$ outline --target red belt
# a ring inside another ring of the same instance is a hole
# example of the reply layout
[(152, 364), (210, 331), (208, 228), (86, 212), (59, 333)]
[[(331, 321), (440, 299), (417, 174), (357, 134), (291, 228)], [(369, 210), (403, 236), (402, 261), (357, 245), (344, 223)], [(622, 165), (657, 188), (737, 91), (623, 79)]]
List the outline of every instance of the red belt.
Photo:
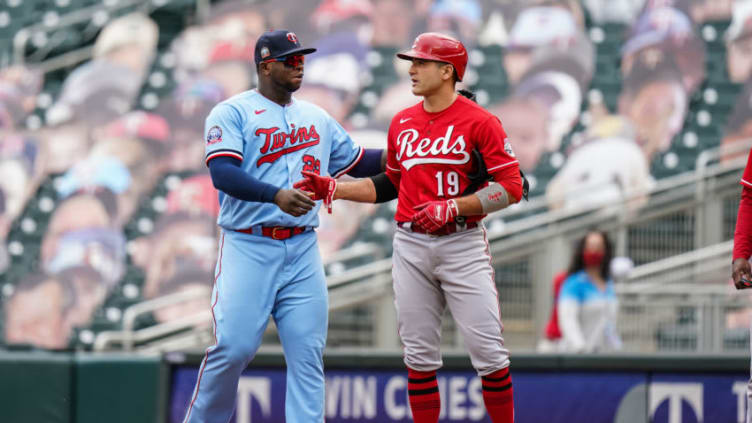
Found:
[[(300, 234), (306, 231), (308, 229), (305, 227), (289, 227), (275, 226), (273, 227), (262, 227), (260, 235), (271, 238), (275, 240), (285, 240), (291, 238), (292, 236)], [(238, 229), (234, 231), (249, 234), (258, 234), (258, 230), (254, 232), (253, 228), (249, 228), (245, 229)]]
[(478, 222), (470, 222), (462, 225), (455, 223), (449, 223), (441, 227), (437, 230), (433, 232), (429, 232), (423, 228), (415, 225), (410, 224), (410, 222), (398, 222), (397, 224), (399, 227), (415, 233), (420, 233), (438, 236), (442, 236), (471, 229), (478, 227)]

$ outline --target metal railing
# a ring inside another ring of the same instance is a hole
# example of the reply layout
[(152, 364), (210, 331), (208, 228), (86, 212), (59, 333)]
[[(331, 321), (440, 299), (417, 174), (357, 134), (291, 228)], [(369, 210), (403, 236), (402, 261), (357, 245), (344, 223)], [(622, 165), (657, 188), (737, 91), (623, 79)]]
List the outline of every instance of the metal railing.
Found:
[(126, 308), (122, 321), (122, 331), (104, 331), (97, 334), (92, 348), (96, 351), (103, 351), (118, 346), (122, 349), (128, 351), (136, 349), (137, 345), (143, 343), (148, 343), (148, 350), (160, 349), (161, 345), (173, 347), (185, 347), (184, 343), (175, 343), (176, 339), (187, 339), (191, 342), (187, 346), (195, 345), (195, 339), (206, 339), (201, 333), (207, 334), (211, 321), (211, 313), (208, 309), (173, 320), (144, 328), (137, 329), (136, 324), (139, 318), (170, 306), (180, 305), (199, 299), (204, 299), (211, 296), (211, 290), (206, 287), (197, 287), (192, 289), (145, 301)]
[[(697, 170), (658, 181), (650, 192), (637, 192), (617, 203), (566, 210), (547, 211), (544, 198), (536, 198), (527, 205), (517, 206), (489, 216), (488, 221), (501, 218), (505, 223), (488, 232), (508, 341), (519, 348), (533, 348), (549, 316), (552, 298), (550, 281), (555, 273), (566, 268), (573, 242), (594, 226), (605, 230), (615, 238), (619, 255), (641, 256), (634, 274), (661, 281), (672, 275), (676, 278), (684, 277), (688, 269), (719, 268), (726, 281), (730, 254), (730, 243), (719, 244), (699, 253), (692, 253), (696, 249), (728, 240), (733, 220), (724, 218), (735, 214), (736, 200), (739, 196), (739, 180), (745, 160), (743, 156), (722, 164), (718, 163), (720, 156), (733, 152), (749, 150), (752, 145), (751, 141), (702, 152), (697, 158)], [(375, 284), (388, 285), (390, 278), (390, 265), (385, 261), (366, 268), (359, 268), (338, 276), (336, 285), (330, 288), (330, 296), (338, 296), (338, 286), (348, 286), (350, 291), (362, 293), (348, 302), (348, 295), (342, 292), (345, 302), (337, 301), (337, 309), (342, 310), (348, 307), (362, 307), (367, 299), (376, 308), (391, 300), (378, 295), (390, 296), (391, 291), (374, 289), (370, 299), (368, 293), (357, 288)], [(681, 259), (691, 261), (662, 274), (650, 274), (651, 262), (666, 259), (670, 265), (672, 256), (689, 253)], [(625, 207), (638, 196), (648, 196), (647, 205), (633, 212)], [(374, 345), (383, 345), (383, 339), (374, 335)], [(738, 299), (732, 298), (727, 306), (736, 307)], [(337, 339), (337, 329), (330, 331), (330, 338)], [(374, 332), (386, 332), (375, 326)]]
[(620, 312), (618, 322), (618, 328), (624, 342), (624, 351), (631, 352), (665, 351), (692, 353), (717, 353), (747, 351), (749, 344), (748, 320), (752, 311), (752, 294), (748, 291), (737, 291), (730, 282), (730, 258), (734, 243), (727, 241), (722, 243), (635, 268), (626, 283), (617, 285)]
[[(623, 322), (664, 315), (670, 302), (679, 310), (685, 310), (693, 304), (695, 310), (713, 309), (712, 313), (696, 311), (695, 315), (715, 329), (696, 334), (695, 346), (698, 351), (717, 350), (719, 341), (706, 342), (707, 336), (720, 327), (721, 317), (708, 323), (710, 315), (721, 316), (720, 309), (736, 310), (745, 296), (720, 297), (718, 292), (695, 288), (714, 301), (712, 307), (695, 297), (690, 304), (680, 296), (682, 288), (666, 288), (680, 291), (672, 293), (658, 288), (667, 280), (686, 281), (692, 278), (727, 278), (731, 244), (727, 240), (730, 230), (723, 231), (724, 220), (720, 208), (739, 195), (739, 180), (744, 162), (743, 156), (723, 164), (717, 162), (721, 155), (750, 148), (752, 141), (727, 148), (717, 148), (698, 155), (697, 170), (658, 181), (650, 192), (637, 192), (617, 203), (570, 210), (546, 211), (545, 199), (535, 198), (528, 204), (490, 215), (487, 220), (501, 219), (509, 223), (488, 234), (498, 284), (507, 340), (516, 349), (532, 349), (549, 316), (552, 299), (550, 282), (555, 273), (566, 268), (572, 243), (594, 226), (614, 235), (619, 253), (627, 255), (653, 243), (672, 242), (676, 238), (686, 239), (680, 248), (657, 246), (669, 250), (653, 252), (651, 258), (633, 269), (629, 284), (619, 287), (623, 312), (651, 306), (643, 315), (628, 312)], [(330, 276), (327, 281), (330, 297), (331, 320), (330, 341), (336, 345), (343, 345), (338, 339), (352, 338), (347, 324), (337, 327), (337, 315), (361, 307), (368, 308), (369, 312), (361, 314), (374, 321), (358, 326), (371, 328), (372, 336), (356, 337), (367, 344), (350, 345), (388, 348), (397, 346), (391, 296), (391, 259), (385, 258)], [(646, 330), (638, 335), (625, 323), (625, 346), (631, 350), (656, 350), (661, 348), (655, 334), (658, 329), (665, 330), (669, 323), (655, 317), (656, 324), (637, 326)], [(672, 224), (674, 216), (689, 216), (676, 233), (650, 234)], [(449, 318), (444, 330), (449, 344), (456, 346), (462, 342)], [(648, 201), (639, 211), (629, 211), (625, 206), (639, 196), (648, 196)], [(361, 254), (371, 254), (372, 246), (359, 251), (342, 252), (341, 257), (351, 259)], [(631, 303), (633, 291), (644, 292), (638, 303)], [(669, 303), (656, 302), (661, 298)]]
[[(156, 298), (136, 304), (125, 309), (122, 320), (122, 329), (115, 331), (105, 331), (98, 333), (93, 344), (94, 351), (103, 351), (118, 348), (129, 351), (136, 350), (143, 352), (164, 352), (178, 350), (209, 343), (212, 339), (209, 329), (211, 322), (211, 313), (208, 309), (174, 320), (143, 328), (137, 328), (137, 322), (141, 318), (169, 306), (179, 305), (212, 296), (209, 288), (197, 288)], [(353, 286), (348, 290), (338, 289), (337, 294), (330, 297), (330, 310), (336, 310), (352, 306), (352, 301), (360, 295), (363, 302), (384, 294), (384, 289), (391, 283), (391, 279), (378, 281), (375, 277), (368, 286)], [(363, 243), (340, 251), (327, 258), (324, 265), (345, 261), (363, 254), (377, 255), (384, 253), (377, 244)], [(391, 267), (391, 260), (385, 259), (356, 269), (354, 275), (369, 275), (386, 266)], [(337, 275), (328, 278), (327, 283), (330, 288), (338, 288), (351, 282), (352, 275), (344, 277)], [(271, 324), (267, 331), (274, 332), (276, 328)]]

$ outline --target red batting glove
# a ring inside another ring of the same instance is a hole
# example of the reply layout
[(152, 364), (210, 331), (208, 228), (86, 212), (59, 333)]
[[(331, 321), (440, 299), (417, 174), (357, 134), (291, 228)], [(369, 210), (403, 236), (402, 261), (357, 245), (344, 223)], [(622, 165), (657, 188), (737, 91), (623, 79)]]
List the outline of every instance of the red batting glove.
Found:
[(423, 203), (414, 207), (417, 212), (412, 218), (412, 224), (422, 228), (430, 233), (434, 232), (448, 223), (454, 221), (454, 218), (458, 216), (458, 207), (456, 201), (452, 199), (443, 201), (431, 201)]
[(337, 186), (337, 181), (333, 178), (327, 176), (323, 176), (307, 171), (301, 171), (305, 179), (298, 181), (293, 184), (294, 188), (313, 193), (312, 200), (323, 200), (329, 214), (332, 214), (332, 204)]

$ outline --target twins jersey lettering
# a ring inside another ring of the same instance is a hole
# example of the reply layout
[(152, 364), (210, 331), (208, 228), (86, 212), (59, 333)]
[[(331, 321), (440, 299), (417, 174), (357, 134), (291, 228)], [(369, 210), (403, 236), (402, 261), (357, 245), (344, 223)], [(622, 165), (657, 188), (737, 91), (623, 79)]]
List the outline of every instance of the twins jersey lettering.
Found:
[[(461, 196), (471, 182), (468, 176), (474, 169), (471, 151), (476, 148), (481, 154), (489, 172), (495, 179), (513, 168), (518, 173), (518, 162), (514, 157), (501, 124), (496, 117), (465, 97), (459, 95), (452, 105), (437, 114), (424, 111), (422, 102), (399, 113), (392, 120), (388, 134), (387, 175), (398, 190), (399, 198), (395, 220), (399, 222), (409, 222), (414, 213), (414, 207), (428, 201), (443, 200)], [(468, 222), (480, 221), (485, 216), (470, 216)]]
[[(283, 107), (266, 98), (253, 89), (237, 95), (217, 105), (208, 116), (205, 126), (206, 162), (216, 157), (229, 156), (242, 161), (241, 168), (252, 176), (265, 182), (283, 188), (291, 188), (293, 183), (301, 178), (303, 170), (338, 177), (350, 170), (359, 160), (363, 153), (362, 148), (356, 145), (338, 122), (317, 106), (307, 102), (293, 99), (291, 103)], [(218, 225), (226, 229), (242, 229), (257, 225), (270, 226), (318, 226), (318, 204), (312, 211), (301, 217), (294, 217), (284, 213), (274, 204), (243, 201), (219, 192), (220, 209)]]

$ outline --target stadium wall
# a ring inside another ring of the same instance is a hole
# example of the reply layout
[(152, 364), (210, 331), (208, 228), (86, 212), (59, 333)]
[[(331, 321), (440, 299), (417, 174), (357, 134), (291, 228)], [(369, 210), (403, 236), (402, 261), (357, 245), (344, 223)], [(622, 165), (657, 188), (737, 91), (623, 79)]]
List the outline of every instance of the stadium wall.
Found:
[[(745, 392), (748, 377), (748, 357), (739, 355), (709, 356), (646, 355), (642, 356), (597, 356), (525, 355), (513, 356), (516, 421), (520, 423), (590, 422), (595, 423), (744, 422)], [(0, 354), (0, 422), (15, 423), (180, 422), (191, 395), (202, 357), (197, 354), (171, 354), (164, 357), (152, 356), (12, 352)], [(411, 422), (407, 405), (405, 372), (400, 355), (364, 353), (360, 354), (330, 354), (326, 356), (327, 380), (326, 422), (330, 423), (347, 422)], [(240, 381), (235, 423), (284, 422), (285, 360), (278, 354), (258, 355)], [(446, 356), (440, 379), (442, 398), (442, 422), (486, 422), (478, 380), (465, 356)]]
[(0, 356), (0, 423), (99, 423), (103, 422), (132, 423), (161, 423), (165, 421), (166, 402), (169, 394), (168, 375), (169, 367), (159, 356), (145, 357), (130, 355), (102, 355), (36, 352), (2, 352)]
[[(516, 423), (659, 423), (744, 422), (746, 386), (749, 375), (747, 356), (613, 355), (588, 356), (532, 355), (515, 354), (512, 359)], [(400, 355), (359, 354), (326, 355), (327, 398), (325, 411), (327, 423), (364, 422), (410, 422), (406, 388), (406, 374)], [(240, 380), (235, 423), (284, 422), (284, 399), (285, 379), (283, 357), (275, 355), (263, 355), (255, 358), (253, 367), (246, 370)], [(444, 356), (444, 367), (438, 372), (442, 401), (441, 422), (490, 422), (485, 413), (479, 382), (466, 356)], [(177, 356), (172, 361), (171, 390), (168, 423), (179, 423), (191, 396), (201, 356)]]

